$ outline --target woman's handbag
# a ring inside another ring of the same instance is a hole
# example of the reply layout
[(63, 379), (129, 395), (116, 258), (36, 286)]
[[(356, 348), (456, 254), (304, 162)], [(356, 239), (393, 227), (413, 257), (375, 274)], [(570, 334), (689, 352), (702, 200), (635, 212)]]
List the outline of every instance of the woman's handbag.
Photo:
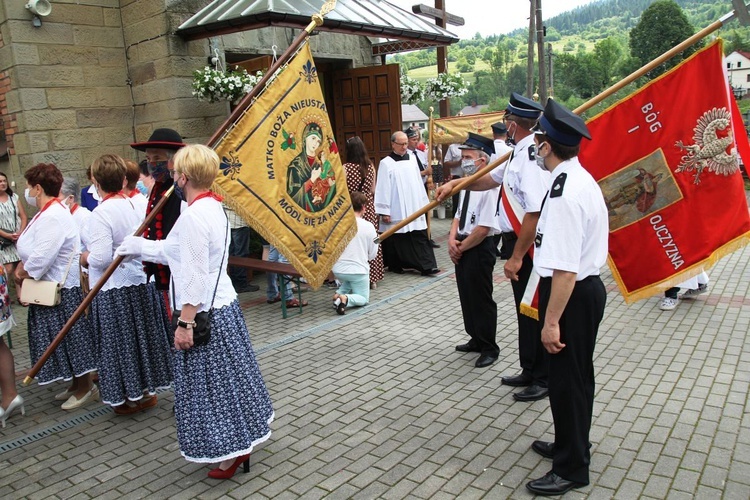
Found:
[[(221, 276), (221, 270), (223, 266), (224, 258), (224, 254), (222, 254), (222, 260), (220, 266), (211, 304), (208, 311), (198, 312), (193, 320), (195, 324), (192, 329), (193, 333), (193, 346), (200, 346), (208, 344), (210, 340), (211, 332), (210, 321), (213, 309), (213, 305)], [(175, 292), (172, 295), (172, 324), (170, 340), (170, 345), (174, 345), (174, 334), (178, 326), (178, 321), (182, 311), (175, 309)], [(225, 240), (228, 233), (229, 226), (229, 222), (227, 217), (227, 226), (225, 234)], [(174, 292), (174, 282), (172, 279), (172, 288)]]
[(21, 302), (41, 306), (56, 306), (60, 304), (61, 300), (61, 289), (66, 280), (73, 258), (76, 254), (72, 253), (65, 272), (60, 282), (42, 280), (24, 279), (21, 288), (20, 298)]

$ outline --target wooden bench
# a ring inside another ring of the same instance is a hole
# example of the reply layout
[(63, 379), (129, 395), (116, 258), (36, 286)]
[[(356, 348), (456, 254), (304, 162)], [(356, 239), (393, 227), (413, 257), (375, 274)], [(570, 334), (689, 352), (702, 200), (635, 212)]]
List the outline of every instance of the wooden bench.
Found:
[(300, 281), (301, 275), (292, 265), (287, 263), (273, 262), (254, 258), (230, 256), (228, 260), (228, 265), (239, 267), (255, 271), (261, 271), (267, 273), (276, 273), (279, 286), (279, 292), (282, 299), (281, 304), (283, 318), (287, 319), (287, 311), (286, 300), (283, 299), (286, 285), (292, 283), (297, 285), (298, 294), (299, 310), (298, 314), (302, 313), (303, 309), (302, 302), (302, 287)]

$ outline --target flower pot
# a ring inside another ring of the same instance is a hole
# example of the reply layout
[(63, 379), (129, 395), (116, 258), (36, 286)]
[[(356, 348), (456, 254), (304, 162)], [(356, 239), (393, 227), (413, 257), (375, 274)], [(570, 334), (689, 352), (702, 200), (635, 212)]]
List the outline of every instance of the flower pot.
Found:
[(446, 215), (446, 210), (444, 206), (438, 206), (436, 209), (438, 219), (445, 219)]

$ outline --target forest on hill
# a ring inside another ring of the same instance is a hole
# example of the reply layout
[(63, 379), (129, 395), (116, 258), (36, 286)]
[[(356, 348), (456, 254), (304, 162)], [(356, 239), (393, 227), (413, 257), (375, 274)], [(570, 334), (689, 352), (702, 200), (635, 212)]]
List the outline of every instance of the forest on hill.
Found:
[[(670, 37), (689, 36), (694, 32), (709, 25), (733, 9), (731, 0), (599, 0), (545, 20), (546, 33), (544, 46), (551, 47), (551, 55), (545, 62), (548, 82), (552, 81), (552, 94), (570, 107), (576, 107), (641, 66), (650, 60), (640, 60), (648, 55), (642, 53), (645, 46), (658, 45)], [(448, 48), (449, 72), (460, 72), (469, 85), (469, 92), (462, 96), (451, 99), (451, 112), (455, 113), (469, 103), (488, 104), (491, 110), (504, 109), (511, 91), (525, 93), (527, 68), (527, 29), (519, 29), (504, 35), (482, 36), (478, 33), (470, 39), (462, 40)], [(432, 48), (388, 57), (390, 62), (400, 63), (402, 72), (422, 82), (436, 73), (436, 50)], [(664, 8), (670, 22), (664, 22), (658, 31), (640, 32), (641, 42), (634, 45), (631, 32), (638, 25), (644, 11), (657, 2), (671, 4)], [(725, 40), (725, 54), (735, 50), (750, 50), (750, 27), (741, 26), (736, 20), (719, 30), (718, 35)], [(425, 111), (436, 102), (423, 101), (416, 104)], [(674, 16), (683, 16), (685, 23), (675, 22)], [(535, 74), (539, 65), (535, 59)], [(658, 38), (653, 43), (648, 37)]]

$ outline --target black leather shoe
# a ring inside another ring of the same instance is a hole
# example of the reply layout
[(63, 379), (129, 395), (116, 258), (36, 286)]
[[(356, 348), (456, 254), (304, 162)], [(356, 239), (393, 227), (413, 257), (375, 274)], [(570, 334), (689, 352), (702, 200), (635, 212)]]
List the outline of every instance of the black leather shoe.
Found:
[(456, 351), (461, 352), (482, 352), (470, 342), (467, 343), (458, 345), (455, 348)]
[(549, 442), (538, 440), (533, 442), (531, 447), (533, 451), (546, 458), (553, 459), (554, 457), (554, 442)]
[(435, 241), (431, 239), (430, 238), (429, 243), (432, 248), (440, 248), (440, 245), (435, 242)]
[(533, 379), (529, 375), (522, 373), (517, 375), (511, 376), (506, 376), (501, 378), (502, 384), (515, 387), (522, 387), (531, 385)]
[(499, 357), (495, 355), (486, 354), (482, 354), (477, 360), (474, 367), (481, 368), (486, 367), (492, 365)]
[(586, 486), (587, 485), (567, 480), (558, 476), (553, 472), (551, 471), (543, 477), (532, 481), (526, 484), (526, 488), (537, 495), (546, 496), (561, 495), (575, 488)]
[(543, 399), (548, 396), (548, 388), (544, 387), (534, 384), (532, 384), (525, 389), (517, 393), (513, 393), (513, 397), (516, 401), (527, 402), (535, 401)]

